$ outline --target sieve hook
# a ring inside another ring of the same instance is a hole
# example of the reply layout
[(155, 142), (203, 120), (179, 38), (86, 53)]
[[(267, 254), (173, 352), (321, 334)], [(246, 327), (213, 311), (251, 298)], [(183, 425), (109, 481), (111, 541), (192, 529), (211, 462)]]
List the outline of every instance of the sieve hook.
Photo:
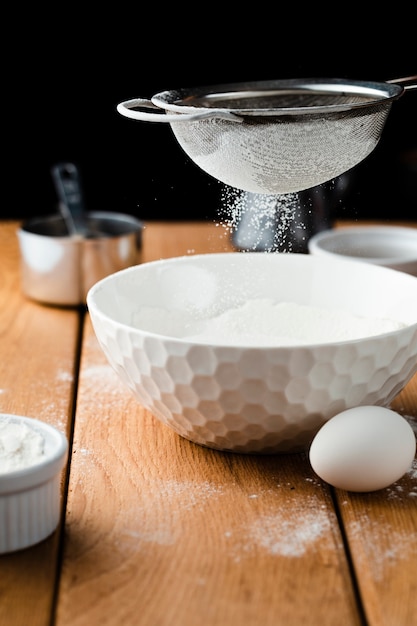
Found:
[[(169, 123), (187, 121), (195, 121), (212, 118), (222, 119), (239, 123), (244, 122), (242, 118), (226, 110), (216, 109), (210, 109), (206, 112), (174, 115), (163, 114), (163, 110), (148, 99), (140, 98), (136, 98), (122, 102), (117, 105), (117, 111), (122, 115), (129, 118), (137, 120), (162, 122)], [(132, 110), (139, 107), (152, 109), (160, 111), (160, 113), (151, 113), (143, 111)]]
[[(387, 83), (394, 84), (401, 84), (401, 87), (402, 85), (404, 89), (417, 89), (417, 75), (412, 75), (410, 76), (393, 79), (386, 81)], [(406, 83), (411, 83), (409, 84), (404, 84)]]

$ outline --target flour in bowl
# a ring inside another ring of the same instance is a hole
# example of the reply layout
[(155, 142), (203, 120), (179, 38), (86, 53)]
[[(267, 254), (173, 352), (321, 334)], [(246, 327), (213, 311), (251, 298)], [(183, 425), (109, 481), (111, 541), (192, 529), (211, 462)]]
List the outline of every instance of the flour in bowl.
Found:
[(135, 325), (143, 330), (204, 343), (249, 346), (279, 346), (302, 345), (346, 341), (390, 332), (405, 327), (404, 323), (391, 319), (364, 317), (340, 310), (333, 310), (307, 305), (302, 305), (290, 302), (276, 302), (271, 299), (252, 299), (237, 307), (228, 309), (218, 315), (201, 319), (193, 319), (191, 312), (187, 315), (182, 312), (146, 307), (135, 315)]

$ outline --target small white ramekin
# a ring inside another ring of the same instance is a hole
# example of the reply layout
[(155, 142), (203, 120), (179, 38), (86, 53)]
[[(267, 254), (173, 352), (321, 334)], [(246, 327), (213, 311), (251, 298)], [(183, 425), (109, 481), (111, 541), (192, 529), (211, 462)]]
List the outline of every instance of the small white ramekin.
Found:
[(30, 466), (6, 472), (0, 473), (0, 554), (6, 553), (23, 549), (40, 542), (45, 539), (55, 531), (59, 523), (61, 511), (61, 472), (66, 462), (68, 455), (68, 442), (66, 436), (54, 427), (37, 419), (8, 414), (0, 414), (0, 420), (11, 421), (17, 424), (24, 424), (42, 436), (44, 440), (44, 454), (40, 461)]
[(309, 253), (328, 257), (336, 256), (348, 259), (372, 263), (401, 271), (417, 276), (417, 229), (410, 227), (379, 225), (375, 226), (369, 225), (347, 227), (322, 231), (313, 236), (308, 243)]

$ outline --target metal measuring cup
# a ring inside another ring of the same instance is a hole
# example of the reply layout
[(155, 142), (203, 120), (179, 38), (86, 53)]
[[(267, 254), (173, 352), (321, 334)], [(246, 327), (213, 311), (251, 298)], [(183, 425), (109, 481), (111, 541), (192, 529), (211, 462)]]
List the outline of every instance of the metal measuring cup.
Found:
[(69, 234), (63, 215), (49, 215), (31, 219), (23, 223), (17, 232), (21, 255), (21, 283), (24, 294), (30, 298), (42, 303), (63, 306), (85, 305), (87, 292), (95, 282), (112, 273), (140, 262), (143, 224), (139, 219), (125, 214), (109, 212), (88, 212), (83, 215), (87, 235)]

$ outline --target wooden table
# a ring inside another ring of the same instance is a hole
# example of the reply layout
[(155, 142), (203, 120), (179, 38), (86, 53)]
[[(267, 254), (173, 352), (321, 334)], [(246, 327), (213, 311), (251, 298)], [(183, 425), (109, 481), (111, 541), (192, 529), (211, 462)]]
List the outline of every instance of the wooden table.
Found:
[[(50, 538), (32, 548), (0, 557), (0, 625), (5, 626), (277, 626), (410, 626), (417, 623), (417, 463), (400, 481), (385, 490), (368, 494), (356, 494), (330, 488), (314, 475), (305, 454), (262, 457), (224, 453), (202, 448), (181, 438), (145, 411), (117, 379), (98, 345), (85, 309), (60, 309), (31, 302), (21, 294), (16, 222), (0, 222), (0, 412), (38, 417), (66, 432), (71, 444), (68, 472), (62, 475), (62, 524)], [(148, 223), (145, 229), (141, 261), (183, 254), (231, 250), (229, 232), (214, 223)], [(406, 416), (415, 430), (417, 425), (417, 377), (413, 378), (391, 406)]]

